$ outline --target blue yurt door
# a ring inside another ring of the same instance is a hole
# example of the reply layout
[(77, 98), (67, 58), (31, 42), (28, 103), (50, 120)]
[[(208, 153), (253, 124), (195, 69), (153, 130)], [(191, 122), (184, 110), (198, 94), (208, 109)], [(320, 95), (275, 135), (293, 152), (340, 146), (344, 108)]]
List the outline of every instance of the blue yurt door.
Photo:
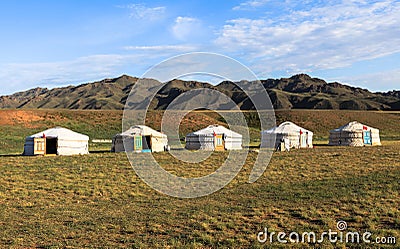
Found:
[(363, 131), (363, 136), (364, 144), (369, 145), (373, 144), (372, 143), (371, 136), (371, 131)]

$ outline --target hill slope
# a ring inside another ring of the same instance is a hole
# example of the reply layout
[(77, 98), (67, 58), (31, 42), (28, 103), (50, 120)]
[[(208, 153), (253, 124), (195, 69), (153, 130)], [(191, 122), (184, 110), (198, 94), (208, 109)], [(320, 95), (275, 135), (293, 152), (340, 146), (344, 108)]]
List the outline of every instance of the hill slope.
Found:
[(114, 79), (105, 79), (98, 82), (82, 84), (78, 86), (71, 86), (51, 89), (43, 88), (37, 88), (7, 96), (0, 96), (0, 108), (26, 108), (61, 109), (123, 109), (124, 105), (123, 99), (128, 95), (132, 86), (137, 79), (129, 76), (124, 75)]
[[(268, 92), (275, 109), (338, 109), (361, 110), (400, 110), (400, 91), (392, 91), (385, 93), (373, 93), (368, 90), (344, 85), (337, 82), (329, 83), (317, 78), (312, 78), (304, 73), (287, 78), (260, 80)], [(132, 87), (138, 79), (124, 75), (117, 78), (104, 80), (97, 82), (52, 89), (42, 88), (37, 88), (7, 96), (0, 96), (0, 108), (35, 108), (52, 109), (56, 108), (67, 109), (114, 109), (119, 110), (123, 109), (128, 95)], [(224, 81), (215, 86), (207, 83), (193, 81), (171, 80), (161, 89), (151, 103), (151, 109), (163, 110), (179, 95), (190, 90), (205, 88), (219, 91), (229, 96), (242, 110), (250, 110), (254, 109), (246, 94), (233, 82)], [(217, 105), (224, 106), (224, 102), (219, 103), (217, 98), (209, 99)], [(242, 81), (237, 84), (245, 85), (254, 83), (252, 82)]]

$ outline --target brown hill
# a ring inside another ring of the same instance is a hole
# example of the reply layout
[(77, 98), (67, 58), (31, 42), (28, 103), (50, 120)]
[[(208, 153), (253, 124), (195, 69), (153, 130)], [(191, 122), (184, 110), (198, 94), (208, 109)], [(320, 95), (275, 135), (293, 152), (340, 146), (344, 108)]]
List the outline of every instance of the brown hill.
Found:
[(114, 79), (105, 79), (98, 82), (82, 84), (78, 86), (71, 86), (51, 89), (43, 88), (37, 88), (7, 96), (0, 96), (0, 108), (32, 108), (55, 109), (59, 108), (64, 109), (123, 109), (124, 105), (123, 99), (128, 95), (132, 86), (137, 79), (129, 76), (124, 75)]
[[(392, 91), (385, 93), (373, 93), (365, 89), (349, 86), (336, 82), (328, 83), (321, 79), (311, 77), (305, 74), (300, 74), (287, 78), (260, 80), (269, 93), (271, 101), (276, 109), (337, 109), (360, 110), (400, 110), (400, 91)], [(55, 108), (68, 109), (123, 109), (128, 95), (132, 87), (139, 78), (123, 75), (113, 79), (106, 79), (96, 82), (67, 87), (50, 89), (44, 88), (36, 88), (6, 96), (0, 96), (0, 108), (17, 108), (32, 109), (41, 108), (51, 109)], [(219, 91), (227, 95), (243, 110), (253, 110), (254, 106), (239, 86), (251, 87), (254, 82), (243, 81), (237, 82), (224, 81), (215, 86), (208, 83), (193, 81), (172, 80), (163, 86), (151, 103), (151, 109), (164, 110), (178, 96), (190, 90), (201, 89), (209, 89)], [(227, 103), (212, 96), (208, 100), (216, 106), (224, 107)], [(182, 101), (189, 100), (193, 96), (189, 94)], [(152, 79), (147, 79), (151, 85)]]

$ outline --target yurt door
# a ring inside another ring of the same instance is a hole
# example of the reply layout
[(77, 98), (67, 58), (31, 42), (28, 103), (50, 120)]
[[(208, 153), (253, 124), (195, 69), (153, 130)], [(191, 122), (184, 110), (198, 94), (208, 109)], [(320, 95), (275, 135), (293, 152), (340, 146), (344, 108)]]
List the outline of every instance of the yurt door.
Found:
[(215, 150), (221, 151), (224, 150), (224, 145), (222, 137), (222, 135), (215, 135), (215, 142), (214, 140), (215, 146)]
[(303, 134), (300, 135), (300, 147), (302, 148), (306, 148), (307, 146), (307, 135), (303, 133)]
[(52, 136), (52, 138), (46, 137), (46, 144), (45, 142), (46, 146), (45, 145), (46, 149), (46, 153), (44, 154), (53, 154), (53, 155), (57, 154), (58, 140), (57, 138), (53, 138)]
[(34, 155), (44, 155), (46, 152), (46, 138), (34, 138)]
[(363, 131), (363, 136), (364, 144), (369, 145), (373, 144), (372, 143), (371, 136), (371, 131)]
[(142, 136), (142, 152), (151, 152), (151, 136)]
[(142, 149), (142, 136), (134, 136), (134, 146), (133, 150), (136, 151), (141, 151)]

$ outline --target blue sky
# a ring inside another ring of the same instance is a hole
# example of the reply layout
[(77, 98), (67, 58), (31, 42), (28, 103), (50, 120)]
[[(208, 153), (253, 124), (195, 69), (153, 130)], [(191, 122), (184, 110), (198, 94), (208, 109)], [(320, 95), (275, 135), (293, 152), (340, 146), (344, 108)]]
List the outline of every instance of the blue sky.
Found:
[(261, 79), (287, 77), (297, 73), (307, 73), (312, 76), (362, 87), (375, 91), (385, 91), (400, 88), (400, 1), (335, 0), (319, 1), (304, 0), (194, 1), (75, 1), (71, 0), (43, 1), (0, 1), (0, 96), (35, 87), (53, 87), (83, 83), (126, 74), (140, 77), (152, 66), (172, 56), (192, 52), (212, 52), (230, 56), (247, 66)]

